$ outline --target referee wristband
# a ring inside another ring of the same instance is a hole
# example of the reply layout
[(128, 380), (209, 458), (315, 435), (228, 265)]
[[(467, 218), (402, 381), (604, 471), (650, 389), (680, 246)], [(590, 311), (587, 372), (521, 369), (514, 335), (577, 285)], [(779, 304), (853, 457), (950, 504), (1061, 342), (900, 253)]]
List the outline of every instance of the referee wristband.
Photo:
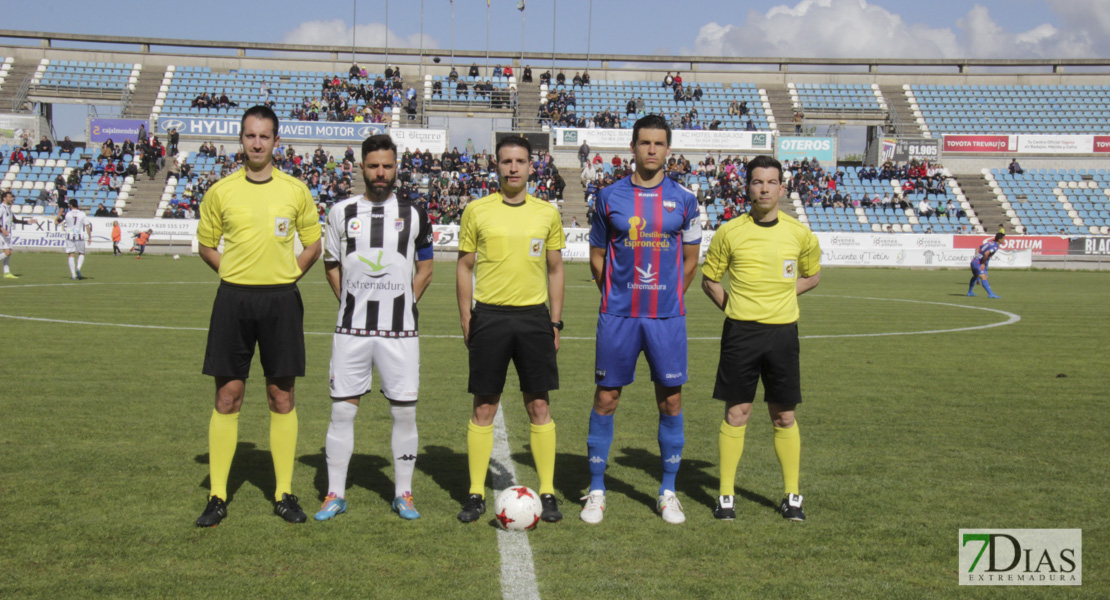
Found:
[(551, 326), (555, 329), (560, 331), (564, 329), (564, 324), (562, 320), (561, 320), (557, 322), (551, 322)]

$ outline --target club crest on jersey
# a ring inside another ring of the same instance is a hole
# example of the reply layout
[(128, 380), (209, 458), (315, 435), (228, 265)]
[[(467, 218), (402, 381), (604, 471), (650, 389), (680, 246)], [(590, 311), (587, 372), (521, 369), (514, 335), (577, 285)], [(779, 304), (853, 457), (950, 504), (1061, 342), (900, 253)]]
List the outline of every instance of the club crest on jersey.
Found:
[(677, 206), (675, 201), (667, 200), (663, 200), (662, 204), (665, 210), (669, 212), (673, 212)]
[(362, 228), (362, 224), (361, 220), (357, 218), (353, 218), (348, 221), (347, 226), (347, 237), (354, 237), (358, 236)]
[(290, 219), (288, 218), (277, 217), (275, 220), (274, 236), (284, 237), (287, 236), (290, 224)]
[(395, 222), (395, 230), (399, 232), (403, 230), (404, 228), (404, 220), (402, 219), (396, 219)]
[(529, 255), (532, 257), (538, 257), (542, 256), (543, 252), (544, 244), (544, 240), (540, 238), (531, 238), (530, 249)]
[(796, 270), (796, 260), (790, 259), (792, 260), (785, 260), (783, 263), (783, 277), (786, 278), (791, 279), (795, 278)]

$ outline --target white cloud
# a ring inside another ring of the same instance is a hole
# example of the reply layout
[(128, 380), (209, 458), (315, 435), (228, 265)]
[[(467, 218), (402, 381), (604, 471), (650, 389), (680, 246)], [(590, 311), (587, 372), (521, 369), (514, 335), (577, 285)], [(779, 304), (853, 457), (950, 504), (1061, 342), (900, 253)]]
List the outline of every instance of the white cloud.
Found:
[[(352, 34), (350, 26), (341, 19), (326, 21), (307, 21), (291, 31), (285, 33), (282, 38), (283, 43), (314, 45), (347, 45), (352, 43)], [(386, 46), (388, 31), (388, 46), (392, 48), (421, 48), (421, 37), (418, 33), (407, 37), (388, 30), (382, 23), (358, 24), (355, 29), (357, 46), (382, 47)], [(427, 49), (439, 49), (439, 44), (430, 36), (425, 33), (423, 47)]]
[[(992, 19), (987, 9), (977, 5), (956, 22), (956, 28), (938, 28), (918, 23), (908, 23), (898, 14), (863, 0), (801, 0), (796, 5), (778, 5), (763, 13), (751, 10), (740, 25), (709, 23), (702, 27), (691, 53), (701, 55), (864, 58), (869, 57), (900, 58), (1047, 58), (1096, 56), (1090, 29), (1069, 28), (1061, 30), (1047, 23), (1023, 32), (1007, 32)], [(1110, 4), (1104, 0), (1051, 0), (1077, 15), (1073, 19), (1080, 20), (1084, 11), (1074, 8), (1073, 4), (1085, 5), (1095, 16), (1094, 21), (1110, 31)]]
[(1110, 52), (1110, 3), (1105, 0), (1048, 0), (1048, 4), (1060, 15), (1063, 26), (1067, 29), (1086, 36), (1093, 44), (1098, 56), (1104, 56)]

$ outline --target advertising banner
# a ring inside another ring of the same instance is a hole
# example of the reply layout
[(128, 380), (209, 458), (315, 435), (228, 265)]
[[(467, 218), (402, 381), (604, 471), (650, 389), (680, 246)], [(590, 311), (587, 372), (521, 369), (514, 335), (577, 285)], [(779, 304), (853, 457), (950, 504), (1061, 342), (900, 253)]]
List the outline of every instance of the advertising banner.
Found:
[[(1066, 237), (1046, 236), (1028, 236), (1006, 235), (1000, 248), (1004, 250), (1019, 250), (1028, 249), (1036, 256), (1063, 256), (1068, 254), (1069, 242)], [(960, 235), (954, 236), (953, 247), (958, 248), (976, 249), (987, 241), (993, 240), (993, 234), (984, 234), (980, 235)]]
[[(334, 141), (360, 141), (373, 135), (386, 132), (385, 124), (377, 123), (320, 122), (282, 120), (280, 123), (279, 136), (287, 140)], [(158, 118), (157, 130), (163, 134), (175, 128), (182, 137), (227, 138), (235, 138), (239, 137), (240, 119), (201, 117), (170, 116)]]
[(943, 152), (998, 153), (1012, 153), (1017, 151), (1017, 136), (1011, 135), (943, 135)]
[(824, 164), (836, 164), (836, 143), (834, 138), (824, 137), (779, 137), (777, 144), (776, 158), (781, 161), (809, 159), (815, 159)]
[(389, 134), (398, 147), (399, 152), (410, 150), (429, 151), (436, 155), (440, 155), (448, 150), (447, 130), (437, 129), (399, 128), (390, 128)]
[[(153, 230), (151, 242), (164, 242), (168, 241), (187, 249), (196, 235), (198, 221), (194, 219), (154, 219), (90, 217), (89, 221), (92, 226), (92, 237), (86, 248), (92, 251), (112, 250), (111, 233), (113, 221), (119, 221), (122, 235), (121, 248), (126, 251), (130, 249), (134, 234), (149, 229)], [(35, 224), (17, 224), (13, 227), (12, 242), (14, 247), (42, 249), (56, 248), (60, 251), (64, 247), (65, 237), (65, 230), (54, 223), (54, 218), (49, 216), (37, 216)]]
[(32, 146), (37, 143), (40, 137), (40, 117), (32, 115), (0, 114), (0, 140), (9, 140), (14, 141), (24, 134), (27, 134)]
[[(674, 130), (672, 134), (671, 150), (691, 150), (698, 149), (728, 151), (767, 152), (772, 149), (772, 135), (767, 132), (690, 130)], [(602, 129), (556, 128), (553, 135), (556, 147), (579, 146), (585, 141), (591, 148), (602, 149), (614, 148), (629, 149), (632, 139), (632, 129)]]
[(1110, 237), (1079, 237), (1068, 240), (1069, 250), (1069, 255), (1104, 256), (1110, 256)]
[(938, 139), (904, 139), (884, 138), (882, 142), (882, 155), (879, 162), (891, 161), (902, 163), (907, 163), (914, 160), (934, 162), (938, 160), (940, 155), (940, 144)]
[(148, 121), (139, 119), (122, 119), (94, 118), (90, 120), (90, 142), (102, 143), (111, 138), (115, 144), (126, 139), (138, 143), (138, 134), (140, 126), (149, 127)]
[(1103, 153), (1110, 152), (1110, 136), (1104, 135), (1095, 135), (1093, 138), (1093, 149), (1094, 153)]
[(1094, 152), (1094, 135), (1019, 135), (1018, 140), (1018, 153), (1071, 154), (1088, 154)]

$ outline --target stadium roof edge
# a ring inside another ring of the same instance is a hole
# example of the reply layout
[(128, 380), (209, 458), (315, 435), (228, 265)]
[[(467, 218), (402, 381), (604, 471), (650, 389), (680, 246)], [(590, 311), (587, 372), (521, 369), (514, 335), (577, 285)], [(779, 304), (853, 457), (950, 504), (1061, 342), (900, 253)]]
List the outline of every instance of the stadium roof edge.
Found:
[[(737, 57), (694, 55), (672, 55), (668, 56), (615, 54), (556, 53), (554, 58), (561, 61), (622, 62), (672, 64), (694, 64), (776, 65), (782, 70), (792, 70), (790, 66), (866, 66), (957, 67), (962, 71), (964, 67), (1065, 67), (1090, 66), (1110, 67), (1110, 58), (1008, 59), (858, 58), (782, 57)], [(131, 45), (139, 46), (142, 53), (157, 54), (150, 49), (160, 47), (187, 47), (231, 50), (242, 56), (247, 50), (285, 52), (326, 53), (338, 59), (352, 51), (350, 46), (249, 42), (120, 36), (0, 29), (0, 38), (39, 40), (41, 48), (50, 48), (55, 40), (99, 44), (108, 46)], [(519, 59), (538, 62), (552, 59), (552, 53), (499, 51), (486, 53), (480, 50), (456, 50), (452, 53), (457, 58), (486, 58), (504, 60)], [(358, 47), (356, 53), (402, 56), (441, 55), (452, 51), (448, 49), (423, 50), (407, 48)]]

